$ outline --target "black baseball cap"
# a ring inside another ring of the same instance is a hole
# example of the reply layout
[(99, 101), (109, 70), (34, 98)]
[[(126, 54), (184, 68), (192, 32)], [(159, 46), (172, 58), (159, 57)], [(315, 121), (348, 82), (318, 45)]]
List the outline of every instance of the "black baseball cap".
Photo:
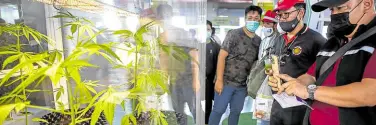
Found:
[(316, 12), (320, 12), (328, 8), (330, 8), (338, 6), (343, 4), (347, 2), (348, 1), (350, 0), (323, 0), (321, 1), (320, 1), (316, 3), (311, 6), (311, 9)]

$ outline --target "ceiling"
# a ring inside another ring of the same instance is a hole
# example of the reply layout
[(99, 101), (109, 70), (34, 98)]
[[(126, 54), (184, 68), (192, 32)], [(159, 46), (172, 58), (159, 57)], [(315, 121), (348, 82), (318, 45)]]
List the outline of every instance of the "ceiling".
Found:
[(213, 2), (228, 3), (252, 3), (253, 0), (208, 0), (208, 2)]
[(220, 8), (235, 9), (243, 9), (251, 5), (253, 1), (254, 0), (208, 0), (208, 2), (218, 3), (217, 4), (218, 6), (216, 7)]

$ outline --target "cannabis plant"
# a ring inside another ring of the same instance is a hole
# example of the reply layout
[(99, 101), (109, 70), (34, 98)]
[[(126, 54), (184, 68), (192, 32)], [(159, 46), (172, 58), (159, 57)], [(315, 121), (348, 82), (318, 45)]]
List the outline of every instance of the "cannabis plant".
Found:
[[(27, 108), (33, 108), (46, 110), (68, 116), (72, 125), (89, 122), (91, 125), (95, 125), (102, 113), (110, 125), (113, 123), (114, 115), (116, 106), (121, 106), (124, 110), (125, 100), (136, 100), (134, 113), (124, 115), (121, 121), (123, 125), (131, 124), (136, 125), (137, 123), (136, 117), (145, 112), (151, 112), (150, 122), (153, 124), (167, 125), (164, 114), (158, 109), (147, 109), (145, 99), (150, 96), (168, 93), (168, 77), (167, 73), (158, 67), (158, 59), (159, 51), (164, 51), (169, 53), (173, 53), (174, 57), (180, 60), (184, 60), (188, 57), (181, 49), (167, 46), (162, 44), (158, 39), (144, 40), (144, 36), (154, 24), (153, 22), (147, 24), (139, 28), (135, 33), (128, 30), (122, 30), (114, 31), (113, 34), (124, 39), (124, 41), (118, 42), (97, 43), (96, 37), (110, 31), (103, 29), (99, 30), (95, 28), (93, 23), (87, 19), (75, 16), (68, 12), (65, 13), (61, 12), (53, 18), (63, 18), (69, 21), (60, 28), (69, 28), (72, 33), (64, 37), (76, 45), (67, 57), (63, 57), (63, 51), (54, 48), (55, 43), (51, 39), (35, 30), (23, 24), (9, 24), (0, 26), (0, 33), (3, 35), (9, 35), (15, 38), (9, 45), (1, 48), (0, 55), (8, 56), (3, 63), (2, 69), (12, 63), (16, 64), (10, 70), (2, 79), (0, 83), (0, 87), (7, 86), (14, 84), (16, 87), (11, 91), (0, 97), (0, 124), (2, 124), (13, 109), (18, 112), (24, 109), (26, 113), (25, 117), (27, 125)], [(131, 73), (129, 80), (123, 84), (119, 85), (102, 85), (95, 81), (89, 81), (82, 79), (80, 70), (87, 67), (98, 68), (89, 62), (90, 56), (97, 55), (104, 57), (115, 68), (123, 68)], [(34, 89), (42, 84), (46, 80), (50, 80), (55, 86), (59, 85), (58, 82), (62, 80), (66, 80), (67, 87), (61, 86), (57, 89), (52, 91), (56, 93), (55, 100), (59, 100), (63, 94), (67, 94), (69, 99), (68, 110), (63, 102), (57, 101), (58, 109), (44, 107), (31, 104), (28, 98), (28, 96), (36, 92), (48, 92), (48, 90), (42, 90)], [(51, 49), (40, 52), (26, 52), (21, 50), (25, 44), (21, 43), (21, 39), (25, 39), (26, 41), (35, 40), (39, 45), (46, 44), (50, 45)], [(134, 55), (133, 61), (124, 63), (112, 49), (118, 49), (127, 51), (128, 55)], [(44, 119), (36, 118), (32, 121), (45, 122), (49, 122)], [(132, 86), (127, 90), (123, 90), (124, 86)], [(95, 91), (99, 87), (104, 88), (102, 91)], [(88, 112), (92, 112), (90, 117), (86, 117)], [(125, 47), (119, 47), (120, 44), (125, 45)], [(15, 76), (17, 76), (14, 80), (10, 78)]]

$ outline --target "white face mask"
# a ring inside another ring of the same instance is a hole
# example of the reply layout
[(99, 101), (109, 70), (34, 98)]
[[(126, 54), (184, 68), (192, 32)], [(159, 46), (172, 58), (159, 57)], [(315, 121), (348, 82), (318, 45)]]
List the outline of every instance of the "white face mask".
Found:
[(277, 25), (277, 29), (280, 34), (285, 34), (286, 32), (281, 28), (279, 22)]
[(264, 27), (262, 30), (263, 33), (265, 37), (268, 37), (272, 35), (273, 33), (273, 28), (268, 28)]

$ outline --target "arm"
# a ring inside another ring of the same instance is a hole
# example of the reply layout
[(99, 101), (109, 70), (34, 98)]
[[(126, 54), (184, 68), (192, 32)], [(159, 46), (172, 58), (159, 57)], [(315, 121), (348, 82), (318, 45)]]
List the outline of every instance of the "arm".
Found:
[(312, 76), (308, 74), (304, 74), (302, 75), (297, 78), (297, 79), (301, 81), (301, 83), (307, 86), (311, 84), (314, 84), (316, 81), (315, 77)]
[[(315, 92), (314, 95), (315, 100), (329, 104), (339, 107), (363, 107), (367, 106), (372, 107), (376, 105), (376, 97), (375, 99), (376, 93), (375, 89), (376, 87), (376, 71), (374, 70), (376, 67), (376, 55), (374, 54), (369, 61), (366, 68), (364, 73), (363, 78), (360, 82), (351, 83), (343, 86), (331, 87), (323, 86), (319, 86)], [(287, 93), (293, 94), (300, 97), (304, 99), (308, 99), (308, 94), (307, 87), (303, 86), (300, 84), (293, 83), (293, 79), (288, 77), (282, 76), (286, 81), (290, 81), (285, 86)]]
[(227, 58), (228, 54), (228, 52), (222, 49), (221, 49), (218, 56), (217, 71), (216, 76), (217, 74), (217, 82), (218, 80), (223, 82), (223, 78), (225, 66), (225, 59)]
[[(214, 48), (215, 46), (214, 55), (214, 63), (213, 61), (214, 65), (213, 63), (215, 69), (214, 70), (214, 74), (212, 75), (216, 75), (217, 71), (218, 58), (220, 50), (222, 50), (219, 48), (221, 48), (219, 44), (215, 43), (214, 46), (215, 44)], [(214, 80), (213, 82), (215, 82)]]
[(376, 97), (375, 99), (376, 93), (375, 89), (376, 87), (376, 51), (375, 51), (369, 61), (366, 67), (364, 72), (362, 81), (360, 82), (352, 83), (344, 86), (332, 87), (326, 87), (322, 86), (318, 87), (318, 88), (315, 93), (315, 99), (326, 103), (341, 107), (354, 107), (375, 106), (376, 104)]
[(192, 58), (191, 60), (192, 68), (192, 86), (194, 90), (197, 93), (198, 92), (200, 88), (199, 75), (199, 66), (198, 59), (199, 59), (198, 57), (199, 55), (197, 50), (191, 50), (189, 53)]
[(361, 81), (362, 82), (352, 83), (344, 86), (334, 87), (328, 87), (322, 86), (318, 87), (318, 88), (315, 93), (315, 100), (316, 100), (340, 107), (362, 107), (367, 106), (371, 107), (376, 105), (376, 97), (375, 99), (376, 93), (375, 89), (376, 87), (376, 79), (366, 78)]

